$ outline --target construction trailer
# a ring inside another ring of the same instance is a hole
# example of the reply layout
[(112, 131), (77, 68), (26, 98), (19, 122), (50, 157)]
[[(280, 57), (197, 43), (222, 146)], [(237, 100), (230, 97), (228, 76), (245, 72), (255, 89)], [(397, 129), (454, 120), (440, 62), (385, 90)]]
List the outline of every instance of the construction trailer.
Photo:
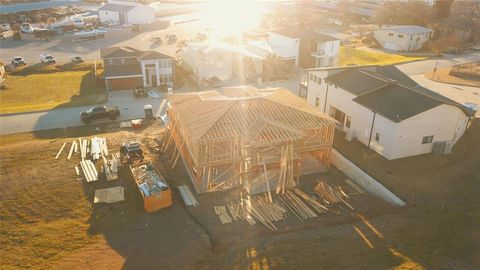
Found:
[(168, 117), (167, 130), (161, 150), (163, 152), (172, 152), (171, 163), (172, 168), (176, 166), (177, 161), (181, 158), (198, 193), (236, 187), (243, 187), (250, 193), (270, 191), (283, 192), (297, 184), (301, 175), (324, 171), (330, 167), (330, 154), (332, 146), (336, 120), (319, 111), (289, 91), (281, 88), (259, 90), (253, 87), (231, 87), (210, 91), (172, 95), (168, 97), (169, 106), (167, 112)]

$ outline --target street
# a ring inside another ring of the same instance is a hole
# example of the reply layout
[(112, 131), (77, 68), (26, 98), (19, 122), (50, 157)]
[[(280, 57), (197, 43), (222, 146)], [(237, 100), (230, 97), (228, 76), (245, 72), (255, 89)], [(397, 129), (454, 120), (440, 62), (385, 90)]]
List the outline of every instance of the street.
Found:
[[(77, 107), (58, 109), (48, 111), (27, 113), (23, 113), (5, 116), (0, 116), (0, 135), (42, 130), (49, 129), (78, 126), (85, 124), (80, 121), (79, 113), (90, 108), (92, 106)], [(144, 118), (145, 114), (143, 109), (144, 105), (148, 104), (152, 105), (155, 116), (160, 114), (159, 108), (163, 98), (160, 93), (158, 97), (138, 98), (134, 98), (132, 91), (118, 91), (110, 94), (109, 99), (106, 105), (115, 106), (119, 106), (120, 112), (120, 117), (116, 120), (128, 120), (140, 118)], [(107, 119), (93, 121), (92, 125), (99, 123), (111, 121)]]

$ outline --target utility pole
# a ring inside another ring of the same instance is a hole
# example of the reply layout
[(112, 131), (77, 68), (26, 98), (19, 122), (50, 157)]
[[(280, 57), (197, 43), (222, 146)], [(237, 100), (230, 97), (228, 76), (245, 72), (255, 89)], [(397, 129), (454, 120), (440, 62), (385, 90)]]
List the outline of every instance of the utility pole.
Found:
[(433, 70), (432, 79), (434, 79), (436, 71), (437, 71), (438, 60), (436, 60), (435, 66)]

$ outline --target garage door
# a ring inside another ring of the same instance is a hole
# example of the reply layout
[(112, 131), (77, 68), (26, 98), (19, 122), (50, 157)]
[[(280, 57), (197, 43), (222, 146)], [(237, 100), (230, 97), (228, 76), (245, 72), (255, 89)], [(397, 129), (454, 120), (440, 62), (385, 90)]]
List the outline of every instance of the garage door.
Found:
[(142, 85), (142, 78), (140, 77), (133, 77), (131, 78), (126, 78), (108, 79), (109, 85), (109, 89), (110, 91), (121, 90), (126, 90), (133, 89), (138, 85)]
[(390, 50), (397, 51), (397, 44), (388, 42), (385, 42), (384, 44), (384, 48)]

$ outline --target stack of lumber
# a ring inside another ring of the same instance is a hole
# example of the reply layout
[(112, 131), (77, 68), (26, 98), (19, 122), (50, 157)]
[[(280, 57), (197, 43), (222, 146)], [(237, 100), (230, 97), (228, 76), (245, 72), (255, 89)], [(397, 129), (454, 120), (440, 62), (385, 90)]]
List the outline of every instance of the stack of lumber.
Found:
[(118, 158), (115, 156), (117, 155), (111, 154), (112, 158), (111, 159), (107, 159), (105, 156), (103, 157), (104, 161), (104, 165), (103, 165), (106, 178), (107, 181), (111, 181), (119, 179), (118, 178), (118, 169), (119, 165)]
[(98, 173), (96, 169), (94, 164), (89, 160), (83, 160), (79, 162), (82, 169), (84, 175), (87, 182), (91, 182), (99, 180), (98, 179)]
[(228, 210), (228, 213), (221, 212), (221, 215), (219, 214), (221, 210), (214, 210), (221, 220), (222, 224), (227, 223), (228, 217), (234, 221), (245, 220), (251, 225), (259, 223), (274, 231), (278, 229), (274, 222), (284, 221), (287, 217), (289, 212), (292, 212), (298, 219), (303, 220), (316, 217), (320, 214), (327, 212), (328, 208), (313, 197), (296, 188), (292, 190), (286, 190), (284, 194), (275, 195), (271, 202), (269, 194), (265, 193), (254, 196), (250, 196), (242, 197), (237, 203), (236, 201), (228, 203), (225, 208)]
[(232, 220), (229, 215), (228, 216), (227, 210), (225, 206), (214, 206), (214, 211), (215, 213), (219, 218), (222, 224), (231, 223), (232, 221)]
[(298, 188), (294, 188), (296, 189), (293, 189), (294, 193), (299, 196), (313, 209), (318, 213), (320, 214), (322, 213), (326, 213), (328, 210), (328, 208), (323, 204), (319, 202), (316, 198), (305, 193), (299, 189)]
[(306, 219), (313, 218), (318, 216), (305, 202), (292, 191), (288, 190), (285, 194), (284, 196), (278, 196), (279, 201), (284, 207), (289, 209), (298, 219), (302, 221)]
[(97, 160), (104, 156), (108, 158), (108, 148), (106, 143), (106, 139), (101, 137), (95, 137), (91, 139), (90, 146), (90, 154), (93, 160)]
[(198, 204), (198, 202), (194, 196), (191, 192), (187, 185), (183, 185), (177, 187), (184, 202), (185, 202), (186, 206), (197, 206)]
[(343, 203), (352, 210), (354, 210), (354, 209), (345, 199), (349, 198), (347, 194), (339, 187), (335, 187), (330, 185), (323, 181), (318, 181), (318, 182), (314, 189), (315, 193), (323, 199), (326, 203), (330, 204)]
[(266, 197), (258, 196), (255, 198), (247, 198), (247, 202), (244, 209), (248, 214), (264, 225), (268, 228), (275, 231), (279, 229), (272, 223), (284, 220), (287, 216), (287, 210), (283, 207), (275, 202), (270, 202)]

